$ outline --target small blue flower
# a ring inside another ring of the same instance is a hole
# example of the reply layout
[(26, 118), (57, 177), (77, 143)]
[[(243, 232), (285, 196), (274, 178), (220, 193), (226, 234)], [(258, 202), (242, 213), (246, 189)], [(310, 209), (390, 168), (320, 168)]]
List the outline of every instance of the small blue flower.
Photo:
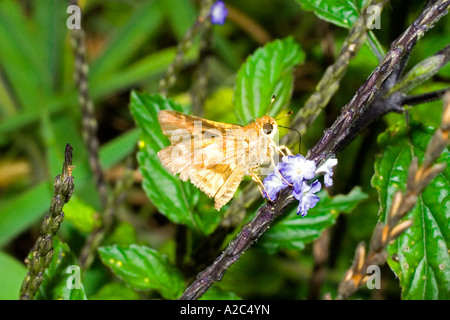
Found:
[(317, 180), (309, 184), (308, 181), (316, 177), (317, 173), (325, 173), (324, 182), (327, 187), (333, 185), (332, 176), (333, 174), (332, 167), (337, 164), (337, 160), (333, 158), (328, 160), (317, 169), (315, 162), (306, 159), (301, 155), (287, 156), (283, 157), (281, 162), (276, 165), (274, 170), (264, 179), (263, 184), (265, 189), (263, 193), (264, 197), (271, 200), (275, 200), (279, 191), (291, 185), (293, 189), (292, 193), (293, 197), (299, 201), (297, 213), (303, 217), (307, 214), (308, 210), (314, 207), (320, 199), (316, 194), (322, 187), (321, 183)]
[(296, 182), (299, 183), (306, 179), (307, 180), (314, 178), (316, 170), (316, 166), (314, 161), (307, 160), (301, 155), (300, 154), (293, 156), (286, 156), (282, 158), (282, 162), (279, 164), (280, 172), (288, 183), (293, 184)]
[(325, 162), (317, 168), (316, 173), (317, 174), (321, 173), (325, 173), (324, 178), (324, 182), (326, 187), (329, 187), (333, 185), (333, 181), (332, 178), (333, 174), (332, 167), (334, 167), (338, 162), (336, 158), (331, 158), (325, 161)]
[(301, 214), (302, 218), (306, 215), (309, 209), (314, 207), (320, 199), (315, 193), (319, 192), (321, 189), (321, 183), (317, 180), (310, 185), (304, 180), (301, 184), (296, 182), (294, 185), (293, 195), (299, 202), (297, 210), (297, 214)]
[(211, 23), (214, 24), (223, 25), (225, 22), (226, 18), (228, 14), (228, 11), (223, 1), (221, 0), (217, 0), (211, 7), (210, 13), (211, 17)]
[(276, 199), (279, 191), (287, 187), (288, 185), (283, 179), (280, 174), (277, 170), (276, 170), (272, 172), (263, 180), (263, 184), (267, 191), (267, 194), (265, 190), (264, 191), (264, 197), (271, 199), (272, 201)]

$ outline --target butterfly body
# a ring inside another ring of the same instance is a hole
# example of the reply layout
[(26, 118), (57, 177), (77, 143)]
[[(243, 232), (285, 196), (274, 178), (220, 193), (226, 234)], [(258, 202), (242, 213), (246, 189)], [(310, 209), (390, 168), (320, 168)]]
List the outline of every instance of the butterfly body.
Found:
[(275, 119), (267, 115), (257, 119), (253, 122), (245, 126), (212, 121), (174, 111), (164, 110), (157, 113), (163, 134), (169, 137), (171, 144), (158, 152), (158, 157), (165, 168), (173, 175), (179, 174), (179, 178), (184, 181), (190, 180), (193, 184), (210, 197), (214, 198), (216, 210), (220, 210), (233, 196), (244, 176), (248, 175), (262, 185), (257, 173), (260, 166), (273, 162), (274, 151), (279, 150), (273, 139), (278, 129)]

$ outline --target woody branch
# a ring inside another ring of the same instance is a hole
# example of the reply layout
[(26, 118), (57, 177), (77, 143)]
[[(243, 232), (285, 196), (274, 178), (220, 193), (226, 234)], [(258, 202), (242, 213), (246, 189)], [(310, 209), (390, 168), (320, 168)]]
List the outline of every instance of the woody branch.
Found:
[[(393, 42), (389, 51), (379, 65), (359, 89), (349, 103), (342, 108), (340, 115), (315, 146), (308, 153), (307, 158), (314, 161), (318, 164), (330, 154), (335, 154), (340, 151), (351, 141), (369, 124), (383, 115), (390, 112), (403, 112), (401, 97), (388, 92), (399, 81), (408, 56), (417, 42), (440, 18), (446, 14), (450, 5), (450, 1), (441, 0), (430, 2), (413, 23), (398, 39)], [(226, 271), (269, 227), (277, 217), (281, 215), (289, 204), (294, 201), (292, 194), (292, 186), (281, 191), (276, 201), (272, 203), (267, 203), (259, 210), (254, 219), (244, 226), (236, 237), (213, 263), (198, 275), (195, 280), (186, 290), (180, 299), (192, 300), (201, 297), (216, 281), (220, 281)]]

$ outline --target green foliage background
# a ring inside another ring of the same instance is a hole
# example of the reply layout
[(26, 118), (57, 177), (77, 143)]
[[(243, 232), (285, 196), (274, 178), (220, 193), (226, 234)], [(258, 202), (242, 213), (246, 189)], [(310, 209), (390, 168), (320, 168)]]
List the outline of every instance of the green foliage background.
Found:
[[(197, 38), (184, 58), (184, 64), (169, 98), (157, 94), (159, 81), (175, 57), (177, 45), (197, 18), (199, 1), (179, 0), (80, 1), (86, 33), (90, 91), (96, 106), (96, 116), (99, 122), (100, 160), (110, 183), (115, 182), (125, 159), (140, 141), (138, 155), (140, 177), (129, 191), (125, 202), (117, 211), (117, 220), (104, 241), (91, 268), (83, 273), (83, 287), (67, 292), (65, 267), (77, 264), (77, 258), (87, 236), (96, 226), (96, 218), (101, 208), (81, 133), (81, 116), (72, 74), (74, 61), (66, 25), (66, 2), (58, 0), (21, 1), (0, 0), (0, 299), (16, 299), (26, 271), (24, 261), (37, 237), (40, 222), (49, 208), (54, 176), (61, 171), (64, 146), (68, 141), (74, 148), (75, 195), (65, 207), (66, 217), (55, 244), (55, 257), (37, 297), (41, 299), (176, 299), (193, 278), (183, 268), (202, 239), (216, 230), (222, 215), (213, 209), (212, 202), (189, 183), (184, 183), (165, 172), (155, 154), (169, 142), (161, 133), (156, 116), (158, 109), (172, 109), (188, 113), (191, 109), (190, 92), (200, 47)], [(394, 188), (404, 189), (410, 156), (403, 115), (389, 114), (369, 127), (339, 155), (332, 188), (320, 194), (322, 201), (304, 218), (297, 216), (293, 207), (249, 250), (203, 298), (208, 299), (308, 299), (313, 264), (312, 243), (329, 227), (331, 239), (325, 277), (319, 298), (328, 291), (335, 297), (338, 284), (351, 262), (357, 242), (369, 240), (376, 222), (383, 219)], [(364, 1), (276, 0), (230, 0), (225, 3), (258, 26), (269, 42), (262, 43), (255, 30), (236, 14), (229, 16), (225, 25), (212, 27), (213, 49), (209, 61), (209, 79), (202, 117), (223, 122), (244, 124), (265, 113), (273, 92), (279, 97), (270, 114), (282, 115), (291, 110), (297, 112), (311, 93), (327, 67), (335, 58)], [(449, 254), (450, 237), (449, 168), (427, 188), (423, 196), (426, 206), (417, 206), (412, 213), (416, 224), (397, 241), (406, 244), (413, 232), (417, 246), (390, 245), (389, 255), (397, 254), (402, 259), (399, 265), (390, 258), (382, 270), (382, 291), (361, 289), (353, 298), (374, 299), (449, 299), (450, 285)], [(302, 138), (302, 154), (313, 146), (378, 63), (369, 46), (364, 45), (358, 55), (353, 59), (336, 95)], [(405, 5), (398, 0), (386, 6), (381, 17), (381, 30), (372, 30), (372, 36), (386, 52), (390, 44), (417, 16), (422, 5), (419, 1)], [(434, 129), (440, 124), (442, 102), (436, 101), (414, 107), (409, 111), (415, 124), (407, 130), (413, 131), (412, 149), (422, 151)], [(450, 18), (446, 15), (416, 46), (407, 65), (412, 66), (440, 50), (450, 42)], [(450, 66), (446, 66), (434, 77), (413, 90), (412, 95), (449, 87)], [(246, 223), (263, 203), (263, 199), (246, 210)], [(187, 246), (182, 262), (175, 261), (179, 246)], [(179, 243), (176, 236), (182, 227), (186, 233), (186, 243)], [(395, 177), (388, 182), (379, 178), (387, 174)], [(235, 197), (240, 197), (243, 186), (251, 182), (246, 179)], [(447, 150), (441, 161), (450, 162)], [(289, 116), (279, 122), (288, 126)], [(418, 272), (408, 275), (407, 268)], [(400, 152), (405, 157), (395, 161)]]

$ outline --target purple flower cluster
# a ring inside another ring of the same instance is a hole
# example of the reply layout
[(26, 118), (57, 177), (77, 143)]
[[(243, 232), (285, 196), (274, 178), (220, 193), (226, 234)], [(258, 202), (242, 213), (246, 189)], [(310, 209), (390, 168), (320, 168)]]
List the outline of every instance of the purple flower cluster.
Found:
[(302, 217), (306, 215), (309, 209), (314, 207), (320, 199), (316, 194), (321, 190), (321, 183), (317, 180), (311, 183), (307, 182), (312, 179), (318, 174), (324, 173), (324, 183), (328, 188), (333, 184), (332, 177), (333, 174), (332, 167), (337, 164), (337, 159), (331, 158), (317, 168), (315, 162), (305, 159), (301, 154), (293, 156), (287, 156), (283, 157), (281, 162), (276, 165), (275, 170), (266, 177), (263, 182), (265, 188), (264, 197), (275, 200), (279, 191), (289, 186), (293, 186), (293, 190), (292, 194), (299, 202), (297, 214), (301, 214)]
[(228, 14), (228, 11), (223, 1), (221, 0), (217, 0), (211, 7), (210, 13), (211, 19), (211, 23), (214, 24), (223, 25), (225, 22), (226, 18)]

